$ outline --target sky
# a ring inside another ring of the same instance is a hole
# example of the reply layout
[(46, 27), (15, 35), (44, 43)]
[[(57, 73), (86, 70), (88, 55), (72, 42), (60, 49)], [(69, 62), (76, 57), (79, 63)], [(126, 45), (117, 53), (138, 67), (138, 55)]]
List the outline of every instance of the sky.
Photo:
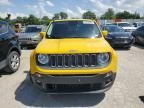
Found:
[(29, 14), (32, 14), (40, 18), (44, 16), (49, 16), (47, 17), (52, 18), (54, 14), (62, 11), (67, 13), (70, 16), (68, 17), (80, 18), (83, 13), (89, 10), (92, 11), (98, 16), (102, 15), (108, 8), (113, 8), (115, 12), (120, 12), (125, 10), (133, 13), (136, 12), (141, 13), (139, 14), (144, 15), (144, 0), (0, 0), (0, 17), (4, 17), (3, 18), (7, 16), (7, 13), (10, 13), (12, 18), (13, 19), (17, 17), (18, 16), (24, 17), (25, 16), (29, 16)]

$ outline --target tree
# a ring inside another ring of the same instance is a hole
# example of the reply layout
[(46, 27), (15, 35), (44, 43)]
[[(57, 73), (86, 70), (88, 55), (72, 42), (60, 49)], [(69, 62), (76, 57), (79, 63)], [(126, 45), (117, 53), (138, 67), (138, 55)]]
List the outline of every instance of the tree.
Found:
[(23, 18), (19, 16), (16, 18), (16, 22), (19, 23), (23, 23)]
[(67, 19), (68, 17), (67, 13), (63, 12), (58, 13), (60, 14), (61, 19)]
[(122, 11), (124, 12), (119, 12), (116, 14), (116, 18), (121, 19), (140, 19), (140, 14), (136, 13), (136, 12), (133, 14), (127, 11)]
[(39, 24), (39, 19), (33, 15), (29, 15), (28, 20), (28, 24), (32, 25), (30, 24), (37, 24), (35, 25)]
[(7, 14), (7, 18), (6, 16), (5, 20), (10, 23), (11, 15), (12, 14)]
[(132, 18), (135, 19), (140, 19), (141, 18), (139, 13), (135, 12), (136, 13), (132, 14)]
[(114, 19), (115, 17), (115, 13), (113, 9), (111, 8), (109, 8), (101, 17), (101, 19)]
[(7, 14), (6, 20), (10, 20), (11, 16), (11, 14)]
[(57, 13), (53, 15), (55, 16), (51, 19), (57, 20), (60, 19), (60, 15), (61, 14)]
[(58, 13), (54, 14), (54, 17), (52, 19), (58, 20), (59, 19), (67, 19), (68, 17), (67, 13), (63, 12)]
[(23, 24), (21, 25), (27, 25), (28, 23), (28, 18), (27, 17), (23, 17)]
[(88, 11), (86, 12), (82, 15), (83, 19), (96, 19), (96, 17), (95, 13), (91, 12), (92, 11)]
[(42, 16), (44, 17), (40, 20), (49, 20), (48, 16)]
[(40, 22), (41, 24), (48, 25), (50, 22), (50, 18), (49, 20), (48, 16), (43, 16), (43, 17)]
[(116, 14), (116, 18), (119, 19), (130, 19), (131, 17), (131, 13), (127, 11), (122, 11), (124, 12), (119, 12)]
[(0, 17), (0, 20), (2, 20), (4, 19)]

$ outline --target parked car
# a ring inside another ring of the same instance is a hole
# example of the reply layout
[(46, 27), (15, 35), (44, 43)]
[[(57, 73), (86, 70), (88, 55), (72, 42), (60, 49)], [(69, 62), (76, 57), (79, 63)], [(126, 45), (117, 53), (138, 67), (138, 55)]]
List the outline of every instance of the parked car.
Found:
[(133, 32), (132, 35), (134, 36), (135, 40), (135, 42), (140, 44), (144, 45), (144, 26), (142, 26), (140, 27)]
[(5, 72), (10, 73), (16, 72), (19, 68), (20, 64), (20, 57), (21, 53), (19, 44), (18, 40), (18, 36), (16, 34), (12, 29), (7, 22), (1, 21), (0, 22), (0, 70), (4, 70)]
[(107, 34), (106, 30), (101, 33), (101, 32), (98, 26), (95, 21), (91, 20), (81, 19), (69, 19), (67, 20), (56, 20), (50, 23), (49, 28), (47, 32), (41, 32), (40, 35), (43, 38), (36, 48), (32, 53), (30, 59), (30, 78), (33, 84), (49, 92), (56, 92), (60, 93), (65, 92), (92, 92), (99, 93), (104, 92), (110, 89), (114, 82), (117, 70), (117, 54), (104, 38)]
[(22, 48), (25, 47), (36, 47), (39, 42), (41, 39), (39, 35), (39, 33), (45, 30), (45, 26), (41, 25), (28, 25), (25, 30), (25, 32), (21, 33), (20, 34), (19, 38), (20, 44)]
[(108, 32), (108, 37), (107, 35), (106, 39), (110, 44), (111, 46), (116, 47), (120, 47), (125, 48), (123, 47), (130, 49), (133, 43), (134, 43), (134, 39), (132, 35), (130, 34), (132, 33), (126, 32), (125, 33), (124, 29), (118, 26), (114, 25), (107, 25), (102, 27), (103, 30), (107, 30)]
[(137, 27), (132, 26), (129, 22), (116, 22), (112, 24), (122, 27), (126, 32), (132, 32), (137, 29), (135, 28)]
[(133, 23), (134, 27), (139, 28), (137, 27), (144, 26), (144, 22), (137, 22)]

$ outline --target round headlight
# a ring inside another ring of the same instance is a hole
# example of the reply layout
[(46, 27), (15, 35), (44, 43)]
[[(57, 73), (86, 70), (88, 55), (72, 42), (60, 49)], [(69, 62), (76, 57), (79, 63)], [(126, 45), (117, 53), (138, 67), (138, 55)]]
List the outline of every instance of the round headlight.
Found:
[(97, 59), (98, 64), (101, 65), (106, 65), (109, 61), (110, 57), (108, 53), (100, 53), (102, 54), (98, 54)]
[(39, 56), (38, 54), (38, 62), (44, 65), (45, 63), (46, 65), (49, 61), (49, 59), (47, 55), (40, 54)]

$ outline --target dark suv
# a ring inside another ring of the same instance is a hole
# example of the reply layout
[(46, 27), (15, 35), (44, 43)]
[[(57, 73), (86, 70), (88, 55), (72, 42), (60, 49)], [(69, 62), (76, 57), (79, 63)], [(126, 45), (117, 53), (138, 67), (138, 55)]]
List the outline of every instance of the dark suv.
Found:
[(10, 25), (6, 22), (4, 21), (0, 21), (0, 70), (4, 70), (4, 72), (11, 73), (16, 72), (18, 69), (20, 65), (20, 57), (21, 53), (19, 44), (18, 40), (18, 36), (16, 34), (12, 29)]

